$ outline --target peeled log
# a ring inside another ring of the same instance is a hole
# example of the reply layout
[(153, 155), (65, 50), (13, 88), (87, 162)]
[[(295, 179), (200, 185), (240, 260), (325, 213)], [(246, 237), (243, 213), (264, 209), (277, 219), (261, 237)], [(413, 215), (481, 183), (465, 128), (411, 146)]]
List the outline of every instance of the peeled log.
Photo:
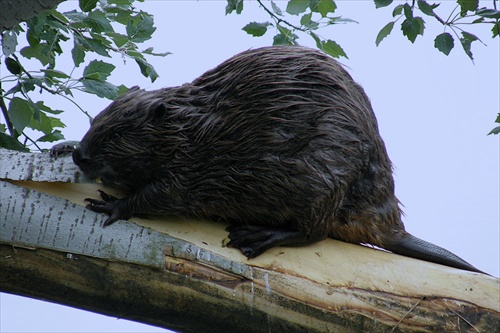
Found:
[(329, 239), (311, 246), (295, 248), (275, 248), (255, 259), (248, 260), (237, 250), (226, 248), (227, 234), (222, 223), (162, 217), (121, 221), (103, 229), (100, 225), (106, 217), (84, 208), (84, 197), (97, 197), (97, 189), (104, 187), (90, 182), (81, 175), (68, 156), (54, 160), (45, 155), (0, 150), (0, 291), (38, 298), (97, 312), (185, 332), (231, 332), (238, 331), (265, 332), (498, 332), (500, 325), (500, 280), (486, 275), (468, 272)]

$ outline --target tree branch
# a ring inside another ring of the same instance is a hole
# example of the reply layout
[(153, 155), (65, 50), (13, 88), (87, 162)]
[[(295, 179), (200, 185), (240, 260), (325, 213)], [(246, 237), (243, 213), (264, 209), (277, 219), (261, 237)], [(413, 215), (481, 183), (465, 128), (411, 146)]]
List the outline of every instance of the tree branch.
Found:
[(289, 22), (285, 20), (280, 18), (270, 10), (263, 4), (261, 0), (257, 0), (257, 1), (262, 8), (275, 20), (276, 20), (278, 24), (282, 22), (283, 23), (284, 23), (290, 27), (303, 32), (307, 32), (307, 30), (300, 27), (298, 27)]

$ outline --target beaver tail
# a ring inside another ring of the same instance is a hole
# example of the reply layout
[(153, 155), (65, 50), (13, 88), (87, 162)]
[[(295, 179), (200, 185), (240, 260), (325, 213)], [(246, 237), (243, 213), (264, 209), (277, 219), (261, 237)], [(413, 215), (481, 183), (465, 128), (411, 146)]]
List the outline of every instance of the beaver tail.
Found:
[(451, 252), (445, 249), (416, 237), (406, 232), (397, 240), (385, 245), (384, 248), (394, 253), (430, 262), (441, 264), (447, 266), (474, 272), (486, 274)]

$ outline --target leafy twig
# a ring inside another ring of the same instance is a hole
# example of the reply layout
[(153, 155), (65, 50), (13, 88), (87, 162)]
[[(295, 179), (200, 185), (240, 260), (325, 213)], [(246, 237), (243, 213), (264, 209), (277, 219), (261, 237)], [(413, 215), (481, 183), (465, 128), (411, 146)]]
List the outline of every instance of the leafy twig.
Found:
[(280, 23), (284, 23), (290, 27), (297, 30), (304, 32), (307, 32), (307, 30), (303, 28), (297, 26), (279, 17), (270, 10), (263, 4), (261, 0), (257, 0), (257, 1), (262, 8), (274, 19), (276, 20), (278, 24)]

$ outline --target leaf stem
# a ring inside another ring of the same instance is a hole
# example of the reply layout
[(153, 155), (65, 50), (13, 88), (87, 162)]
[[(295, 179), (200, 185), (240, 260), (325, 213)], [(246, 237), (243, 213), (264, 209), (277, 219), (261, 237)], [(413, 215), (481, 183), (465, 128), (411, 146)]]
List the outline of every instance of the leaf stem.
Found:
[[(14, 137), (15, 130), (9, 116), (7, 107), (5, 103), (3, 93), (0, 98), (0, 107), (10, 134), (10, 136)], [(0, 91), (4, 91), (2, 89), (2, 83), (0, 80)]]
[(26, 142), (29, 141), (41, 152), (42, 152), (42, 148), (40, 148), (36, 142), (36, 141), (32, 139), (24, 133), (24, 132), (23, 130), (23, 134), (25, 138), (24, 144), (22, 145), (26, 146)]
[(457, 5), (452, 11), (446, 21), (447, 26), (448, 25), (450, 24), (450, 20), (455, 11), (459, 6)]
[[(58, 94), (57, 91), (56, 91), (44, 86), (43, 84), (37, 86), (41, 87), (39, 88), (45, 90), (53, 94)], [(34, 78), (22, 65), (21, 67), (23, 72), (29, 79), (33, 79)], [(14, 54), (12, 54), (12, 57), (20, 64), (18, 57)]]

